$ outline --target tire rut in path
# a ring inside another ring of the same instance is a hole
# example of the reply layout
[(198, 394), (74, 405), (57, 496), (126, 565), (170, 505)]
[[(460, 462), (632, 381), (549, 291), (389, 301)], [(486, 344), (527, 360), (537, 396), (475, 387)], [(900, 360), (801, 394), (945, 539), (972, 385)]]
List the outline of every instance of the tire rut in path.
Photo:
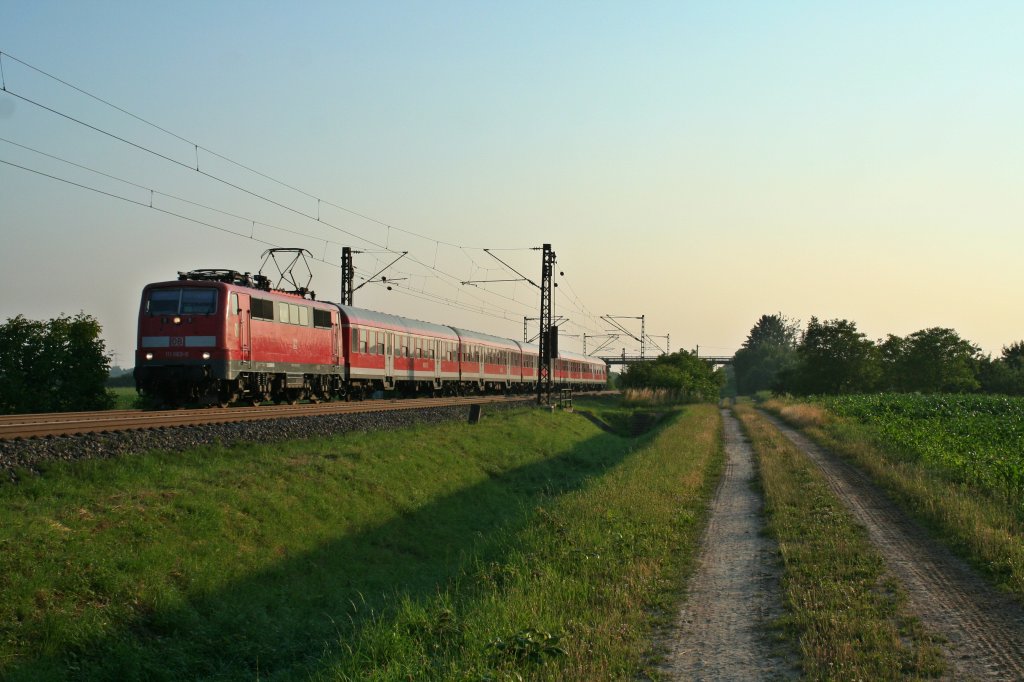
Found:
[(665, 642), (666, 657), (660, 671), (670, 679), (695, 680), (749, 680), (790, 678), (796, 675), (790, 665), (772, 653), (765, 628), (765, 623), (782, 613), (779, 583), (780, 567), (776, 543), (763, 535), (762, 495), (751, 487), (756, 478), (751, 446), (741, 433), (738, 422), (729, 411), (722, 410), (727, 465), (710, 510), (708, 525), (702, 538), (700, 558), (675, 625)]
[(809, 456), (824, 473), (832, 489), (867, 529), (871, 540), (879, 549), (891, 573), (901, 581), (908, 593), (911, 611), (921, 619), (925, 627), (945, 638), (950, 675), (954, 679), (1001, 680), (1024, 680), (1024, 609), (1009, 596), (996, 591), (968, 565), (932, 540), (922, 528), (900, 509), (861, 471), (770, 415), (764, 414), (780, 432)]

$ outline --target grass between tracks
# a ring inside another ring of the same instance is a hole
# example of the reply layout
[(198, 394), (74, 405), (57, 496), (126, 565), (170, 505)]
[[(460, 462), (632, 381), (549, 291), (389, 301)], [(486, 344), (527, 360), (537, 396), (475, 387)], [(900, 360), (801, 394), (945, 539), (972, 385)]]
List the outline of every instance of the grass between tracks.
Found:
[(882, 680), (935, 677), (943, 672), (944, 663), (941, 651), (926, 635), (918, 622), (904, 613), (905, 596), (893, 581), (884, 577), (884, 562), (861, 528), (832, 492), (814, 464), (749, 405), (738, 405), (736, 411), (756, 453), (765, 497), (769, 533), (778, 541), (784, 564), (783, 587), (787, 612), (779, 624), (798, 641), (805, 675), (811, 679), (846, 680)]
[[(643, 672), (656, 617), (677, 597), (682, 576), (691, 567), (704, 512), (722, 462), (718, 414), (713, 406), (689, 406), (638, 438), (604, 432), (579, 415), (530, 409), (490, 414), (478, 425), (454, 424), (270, 445), (249, 445), (56, 465), (17, 484), (0, 484), (0, 678), (15, 680), (78, 679), (159, 680), (202, 679), (481, 679), (627, 679)], [(594, 411), (619, 409), (609, 402), (592, 403)]]
[(819, 405), (777, 399), (765, 402), (762, 406), (800, 429), (817, 442), (855, 463), (892, 496), (895, 501), (935, 533), (954, 550), (977, 567), (997, 585), (1024, 600), (1024, 523), (1019, 510), (1005, 501), (969, 484), (952, 480), (913, 452), (902, 452), (888, 444), (870, 425), (838, 417)]

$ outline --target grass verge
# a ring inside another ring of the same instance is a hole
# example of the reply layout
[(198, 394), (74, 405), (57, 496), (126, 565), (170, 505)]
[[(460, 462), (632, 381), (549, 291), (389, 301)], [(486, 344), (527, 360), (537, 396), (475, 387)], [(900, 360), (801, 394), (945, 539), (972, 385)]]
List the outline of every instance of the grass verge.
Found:
[(857, 464), (901, 506), (935, 533), (942, 541), (988, 576), (994, 584), (1024, 600), (1024, 523), (1017, 512), (1003, 501), (982, 493), (967, 484), (953, 482), (921, 461), (887, 447), (880, 437), (867, 425), (837, 417), (818, 405), (774, 399), (764, 403), (763, 407), (800, 429), (817, 442)]
[(945, 668), (941, 650), (932, 642), (916, 620), (905, 613), (905, 596), (897, 584), (884, 575), (884, 562), (865, 533), (831, 491), (815, 465), (749, 405), (739, 405), (734, 409), (756, 452), (765, 498), (769, 533), (778, 541), (784, 564), (783, 589), (787, 613), (779, 624), (798, 641), (805, 675), (810, 679), (879, 680), (936, 677)]
[(115, 398), (114, 406), (110, 409), (121, 410), (143, 409), (144, 405), (144, 401), (138, 394), (135, 388), (131, 387), (114, 387), (105, 389)]
[(11, 680), (86, 679), (374, 679), (623, 679), (641, 671), (658, 608), (673, 601), (696, 548), (702, 515), (722, 456), (715, 408), (695, 405), (642, 437), (630, 438), (604, 432), (578, 415), (527, 409), (489, 415), (478, 425), (453, 424), (262, 446), (254, 445), (53, 465), (40, 476), (0, 486), (0, 677)]

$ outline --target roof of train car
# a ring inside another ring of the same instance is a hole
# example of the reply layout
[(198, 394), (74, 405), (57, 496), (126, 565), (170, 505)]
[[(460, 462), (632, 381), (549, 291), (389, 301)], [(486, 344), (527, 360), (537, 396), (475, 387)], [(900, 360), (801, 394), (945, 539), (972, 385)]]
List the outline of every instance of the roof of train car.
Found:
[(595, 364), (605, 365), (606, 363), (601, 359), (590, 356), (584, 355), (570, 351), (560, 351), (559, 356), (560, 358), (580, 362), (584, 362), (590, 364)]
[(212, 280), (185, 280), (177, 279), (165, 281), (149, 283), (143, 286), (143, 290), (158, 287), (178, 288), (183, 287), (206, 288), (219, 288), (247, 294), (253, 297), (261, 298), (276, 297), (280, 300), (317, 306), (337, 306), (329, 301), (308, 298), (297, 293), (273, 289), (259, 289), (237, 283)]
[[(594, 364), (598, 364), (605, 365), (604, 361), (599, 358), (584, 355), (570, 351), (559, 351), (559, 359), (566, 359)], [(539, 355), (539, 345), (534, 343), (516, 342), (521, 348), (525, 352), (535, 355)]]
[(379, 312), (370, 310), (336, 304), (345, 322), (351, 324), (383, 327), (392, 330), (410, 333), (427, 335), (456, 340), (457, 336), (453, 328), (447, 326)]
[(492, 335), (480, 332), (453, 327), (463, 341), (466, 341), (490, 344), (513, 350), (519, 350), (519, 344), (515, 341), (511, 339)]

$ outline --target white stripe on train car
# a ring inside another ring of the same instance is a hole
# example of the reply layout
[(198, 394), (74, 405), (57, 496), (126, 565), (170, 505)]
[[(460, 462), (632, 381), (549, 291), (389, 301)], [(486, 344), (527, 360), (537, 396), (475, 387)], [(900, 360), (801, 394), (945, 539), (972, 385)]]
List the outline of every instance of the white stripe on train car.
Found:
[(216, 341), (216, 336), (185, 336), (185, 347), (211, 347), (215, 345)]

